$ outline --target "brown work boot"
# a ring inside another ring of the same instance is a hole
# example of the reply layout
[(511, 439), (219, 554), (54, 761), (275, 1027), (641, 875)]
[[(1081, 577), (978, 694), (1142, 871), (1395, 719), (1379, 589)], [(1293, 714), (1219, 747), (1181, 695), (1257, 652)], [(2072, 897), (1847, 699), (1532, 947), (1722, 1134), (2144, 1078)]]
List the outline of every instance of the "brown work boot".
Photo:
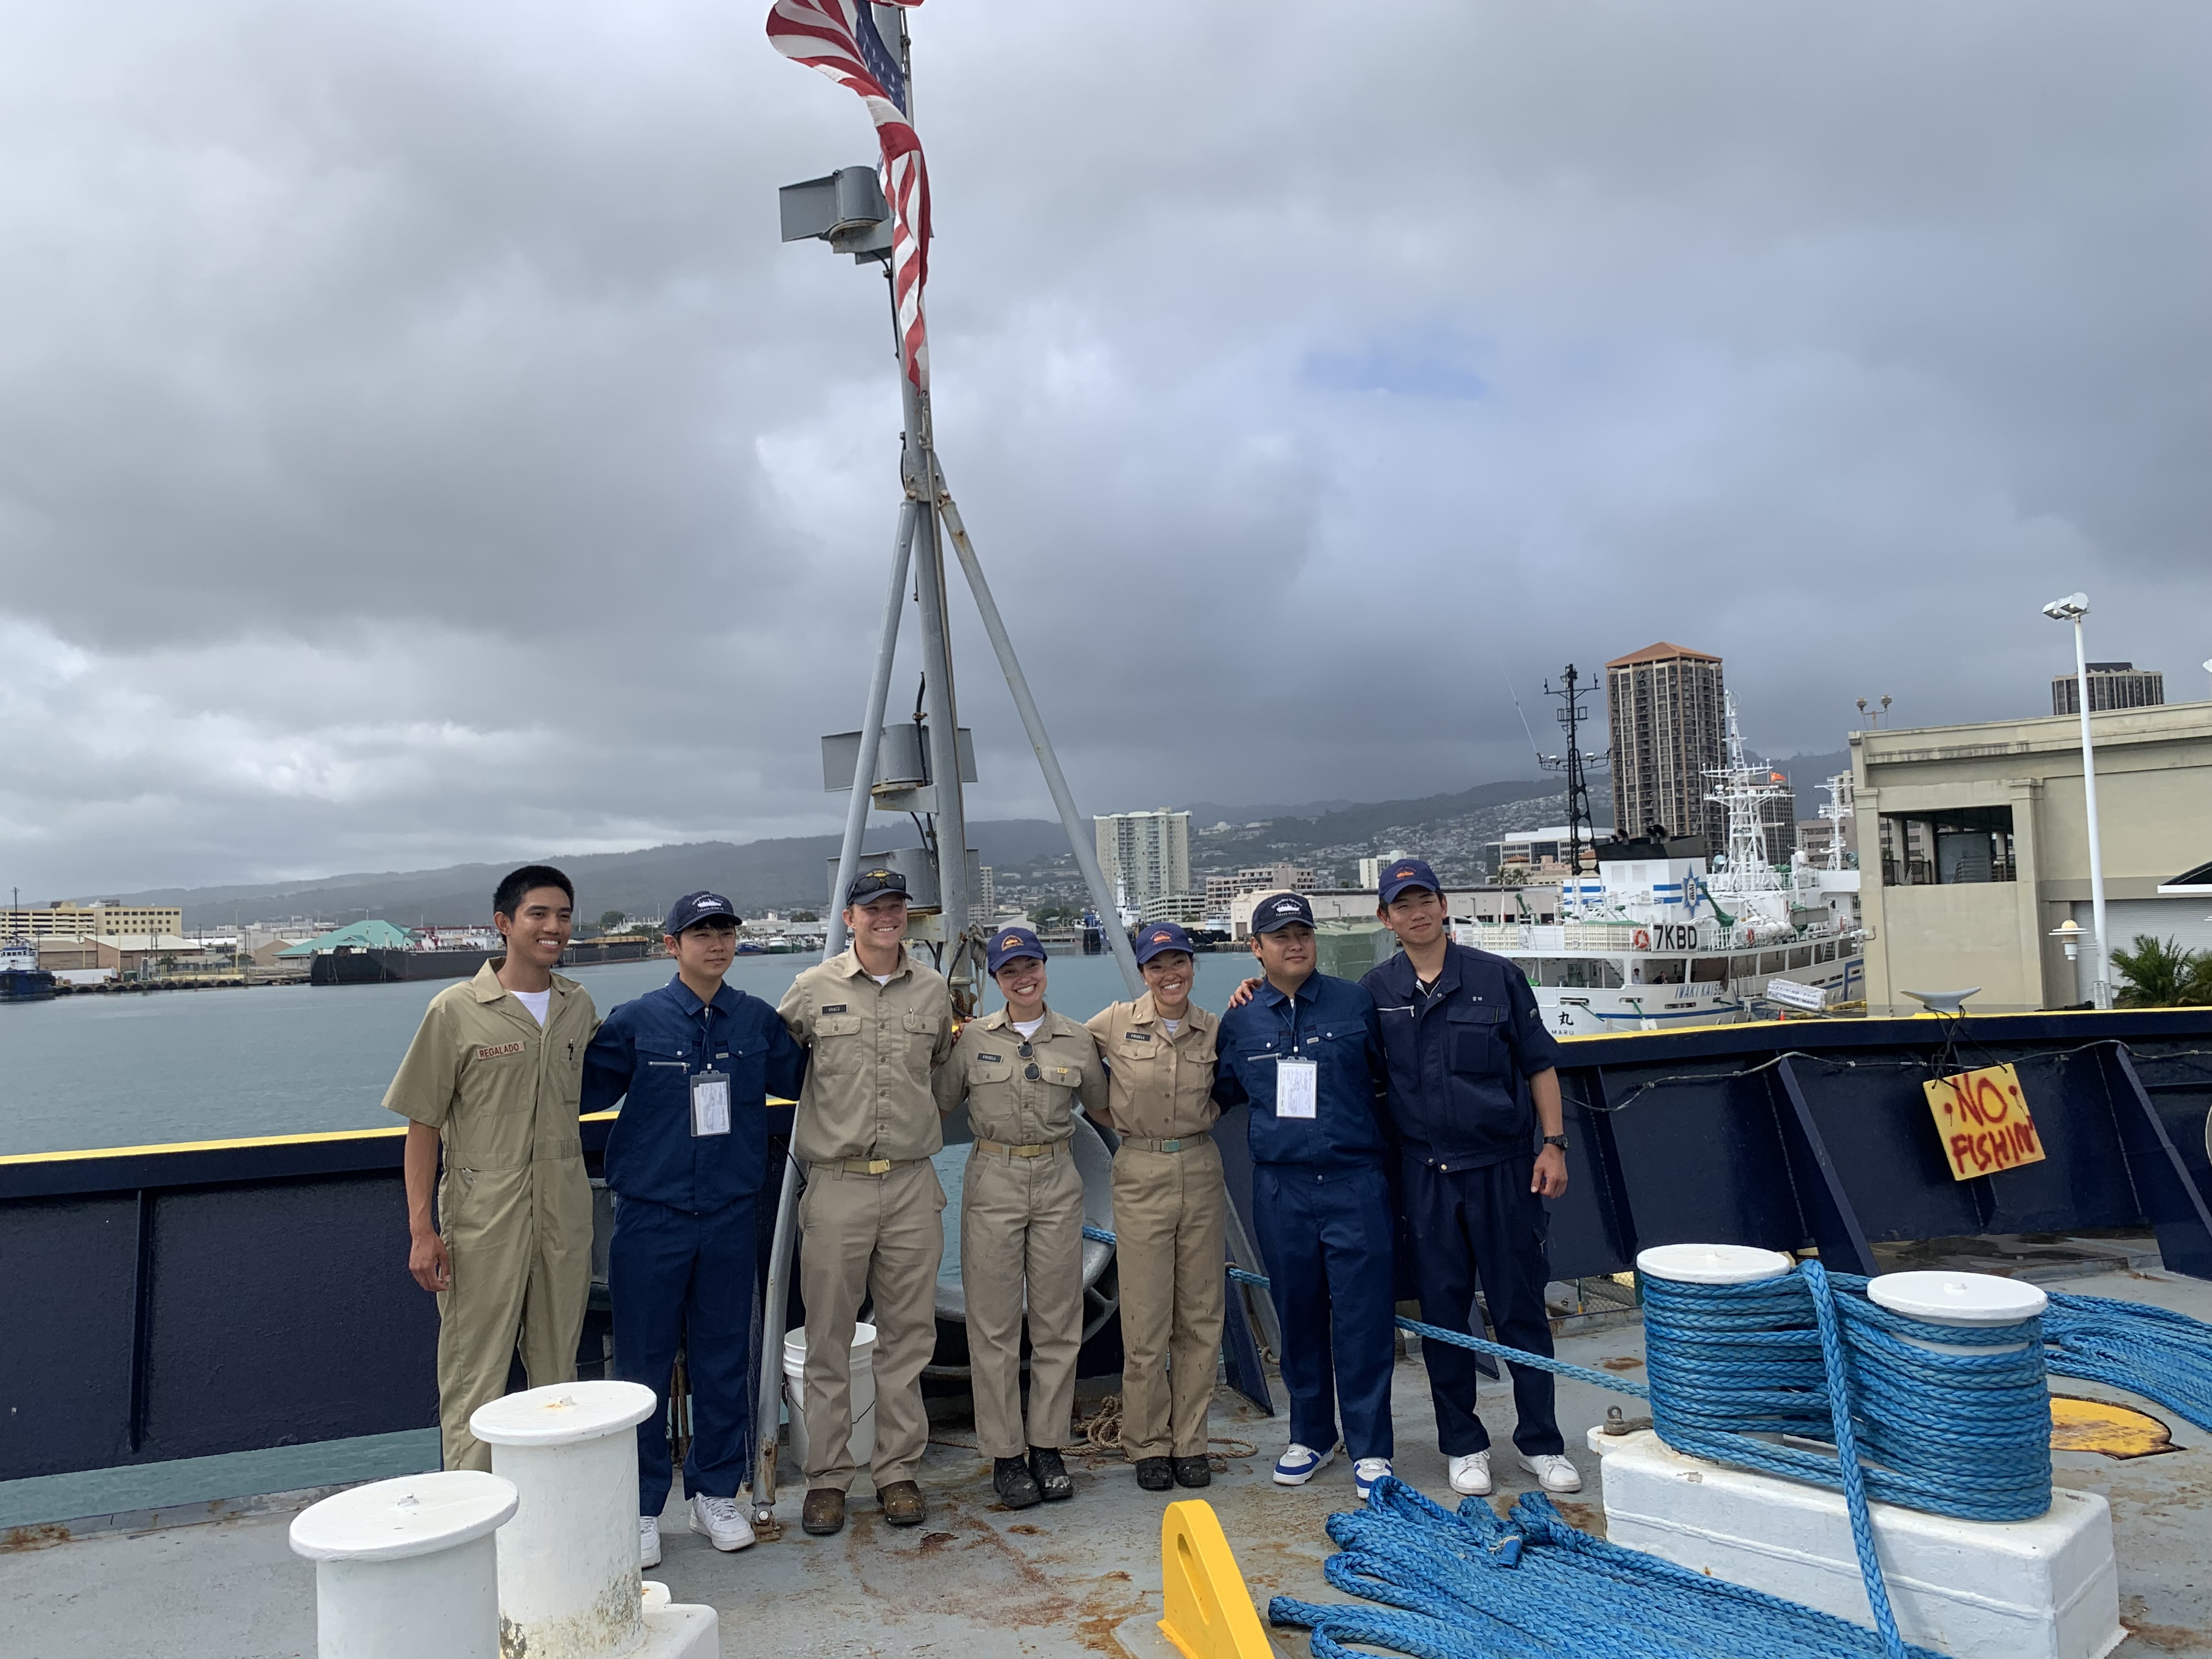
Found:
[(885, 1521), (893, 1526), (907, 1527), (921, 1524), (927, 1518), (927, 1506), (921, 1489), (914, 1480), (891, 1482), (881, 1489), (878, 1495)]
[(805, 1532), (813, 1535), (830, 1535), (841, 1531), (845, 1522), (846, 1493), (833, 1488), (817, 1488), (807, 1491), (802, 1510), (802, 1526)]

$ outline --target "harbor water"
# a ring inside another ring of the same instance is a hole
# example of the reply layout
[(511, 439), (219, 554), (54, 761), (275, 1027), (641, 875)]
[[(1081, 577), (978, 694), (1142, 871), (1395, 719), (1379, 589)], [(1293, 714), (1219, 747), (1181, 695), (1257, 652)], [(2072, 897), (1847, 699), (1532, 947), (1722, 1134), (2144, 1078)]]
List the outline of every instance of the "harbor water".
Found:
[[(0, 1006), (0, 1156), (392, 1127), (380, 1100), (428, 1001), (451, 981), (368, 986), (306, 986), (71, 996), (48, 1002)], [(1081, 1019), (1127, 994), (1111, 957), (1056, 955), (1048, 966), (1050, 1005)], [(603, 1012), (667, 981), (673, 968), (663, 960), (580, 968), (572, 972)], [(774, 1004), (813, 957), (780, 955), (738, 958), (728, 981)], [(1195, 997), (1201, 1006), (1219, 1010), (1251, 960), (1243, 955), (1201, 955)], [(1000, 1006), (995, 989), (986, 990), (985, 1008)]]

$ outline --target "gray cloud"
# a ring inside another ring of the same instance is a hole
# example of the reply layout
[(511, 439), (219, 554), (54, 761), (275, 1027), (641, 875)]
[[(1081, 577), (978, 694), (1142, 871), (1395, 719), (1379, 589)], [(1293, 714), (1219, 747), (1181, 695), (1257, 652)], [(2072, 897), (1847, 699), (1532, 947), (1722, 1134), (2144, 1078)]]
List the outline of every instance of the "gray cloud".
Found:
[[(2208, 607), (2206, 114), (2193, 80), (2212, 22), (2179, 0), (2110, 16), (2053, 5), (1417, 7), (1053, 8), (939, 0), (914, 17), (939, 231), (930, 301), (944, 457), (1085, 804), (1415, 794), (1528, 769), (1506, 690), (1668, 637), (1724, 654), (1753, 741), (1779, 752), (1835, 748), (1856, 696), (1892, 692), (1902, 719), (1935, 723), (2033, 711), (2068, 647), (2035, 606), (2077, 585), (2094, 594), (2093, 648), (2165, 667), (2174, 696), (2201, 695)], [(775, 244), (774, 186), (870, 154), (854, 101), (772, 53), (751, 11), (684, 0), (596, 11), (404, 3), (73, 9), (35, 0), (11, 10), (0, 58), (0, 874), (36, 895), (829, 829), (813, 738), (856, 719), (896, 501), (896, 398), (880, 280), (817, 249)], [(977, 812), (1036, 813), (1044, 803), (995, 670), (961, 599), (963, 706), (984, 750)]]

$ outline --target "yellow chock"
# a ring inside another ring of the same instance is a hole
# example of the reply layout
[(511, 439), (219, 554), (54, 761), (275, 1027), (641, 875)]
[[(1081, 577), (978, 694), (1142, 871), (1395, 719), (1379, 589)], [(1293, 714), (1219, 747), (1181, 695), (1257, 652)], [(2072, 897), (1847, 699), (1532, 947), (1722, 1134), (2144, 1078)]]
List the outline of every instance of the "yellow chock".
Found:
[(1182, 1500), (1168, 1505), (1163, 1519), (1162, 1541), (1164, 1614), (1158, 1628), (1187, 1659), (1275, 1659), (1222, 1527), (1210, 1504), (1202, 1500)]

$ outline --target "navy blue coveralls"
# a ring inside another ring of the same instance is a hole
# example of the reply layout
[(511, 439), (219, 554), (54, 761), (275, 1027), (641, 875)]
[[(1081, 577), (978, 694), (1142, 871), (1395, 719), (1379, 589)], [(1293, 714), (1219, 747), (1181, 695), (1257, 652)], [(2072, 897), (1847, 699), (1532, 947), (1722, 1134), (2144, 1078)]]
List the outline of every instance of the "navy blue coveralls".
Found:
[[(1375, 1005), (1368, 992), (1353, 982), (1316, 973), (1291, 997), (1264, 981), (1244, 1006), (1224, 1013), (1218, 1035), (1215, 1097), (1225, 1108), (1248, 1103), (1255, 1230), (1283, 1334), (1282, 1376), (1291, 1397), (1291, 1440), (1326, 1454), (1337, 1444), (1337, 1396), (1341, 1395), (1344, 1443), (1352, 1459), (1389, 1458), (1394, 1451), (1389, 1398), (1395, 1351), (1392, 1223), (1386, 1173), (1388, 1149), (1380, 1103), (1383, 1074)], [(1275, 1115), (1277, 1063), (1293, 1053), (1316, 1063), (1317, 1113), (1310, 1121)]]
[[(767, 1095), (798, 1096), (807, 1060), (772, 1006), (724, 984), (706, 1004), (678, 977), (609, 1013), (585, 1054), (581, 1109), (594, 1112), (624, 1099), (605, 1149), (605, 1178), (617, 1197), (609, 1271), (617, 1375), (653, 1389), (660, 1409), (637, 1426), (641, 1516), (659, 1516), (672, 1481), (665, 1408), (673, 1360), (682, 1339), (691, 1392), (693, 1437), (684, 1471), (686, 1494), (733, 1498), (746, 1481), (751, 1389), (748, 1379), (757, 1256), (756, 1199), (766, 1178)], [(693, 1136), (690, 1078), (712, 1068), (730, 1077), (730, 1133)]]
[[(1370, 971), (1362, 981), (1377, 1006), (1389, 1078), (1389, 1109), (1401, 1146), (1401, 1202), (1413, 1245), (1414, 1267), (1424, 1322), (1456, 1332), (1481, 1334), (1470, 1322), (1478, 1274), (1498, 1342), (1548, 1356), (1553, 1352), (1547, 1309), (1548, 1212), (1531, 1188), (1537, 1126), (1527, 1078), (1558, 1065), (1559, 1054), (1526, 977), (1510, 961), (1449, 943), (1437, 981), (1424, 995), (1409, 958), (1401, 952)], [(1437, 1424), (1439, 1449), (1449, 1457), (1486, 1449), (1491, 1442), (1475, 1408), (1478, 1371), (1472, 1352), (1438, 1342), (1423, 1344)], [(1563, 1453), (1550, 1372), (1512, 1365), (1516, 1416), (1514, 1443), (1528, 1456)]]

